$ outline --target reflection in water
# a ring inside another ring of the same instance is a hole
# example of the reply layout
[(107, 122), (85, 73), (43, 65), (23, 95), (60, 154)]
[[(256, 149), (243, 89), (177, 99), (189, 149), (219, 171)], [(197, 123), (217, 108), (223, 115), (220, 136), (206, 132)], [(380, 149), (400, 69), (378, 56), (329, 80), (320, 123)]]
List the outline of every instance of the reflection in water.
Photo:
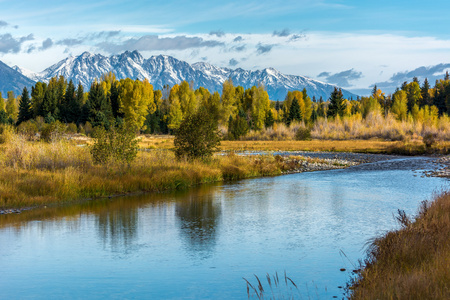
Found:
[(103, 242), (104, 247), (109, 246), (112, 251), (116, 252), (118, 251), (126, 253), (131, 247), (137, 237), (138, 213), (137, 208), (127, 208), (120, 210), (107, 210), (100, 213), (96, 219), (96, 226), (98, 229), (99, 234)]
[(191, 194), (182, 201), (178, 201), (176, 205), (176, 215), (179, 219), (182, 238), (186, 241), (187, 247), (192, 253), (202, 259), (210, 257), (214, 249), (216, 242), (217, 229), (221, 215), (221, 207), (214, 204), (214, 199), (213, 194), (201, 195), (195, 194)]

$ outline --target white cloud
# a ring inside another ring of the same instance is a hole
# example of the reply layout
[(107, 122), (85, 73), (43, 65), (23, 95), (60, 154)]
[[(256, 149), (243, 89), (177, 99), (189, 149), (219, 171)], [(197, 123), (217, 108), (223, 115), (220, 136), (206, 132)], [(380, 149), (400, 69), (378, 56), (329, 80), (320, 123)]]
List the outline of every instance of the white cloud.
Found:
[[(208, 62), (223, 67), (228, 67), (239, 61), (239, 67), (246, 69), (273, 67), (286, 74), (309, 76), (318, 79), (327, 80), (317, 76), (322, 70), (334, 75), (351, 68), (360, 75), (350, 74), (346, 81), (355, 89), (367, 88), (377, 82), (387, 82), (394, 74), (424, 66), (431, 66), (450, 62), (450, 40), (440, 39), (433, 37), (408, 37), (398, 34), (354, 33), (308, 32), (307, 38), (291, 39), (296, 33), (281, 37), (273, 36), (273, 32), (262, 34), (229, 33), (219, 36), (208, 33), (194, 35), (185, 33), (152, 35), (125, 36), (130, 32), (122, 31), (118, 32), (119, 28), (112, 28), (112, 30), (99, 35), (103, 30), (73, 36), (73, 42), (70, 52), (74, 55), (87, 51), (105, 54), (122, 52), (126, 50), (139, 50), (146, 57), (159, 54), (166, 54), (193, 63), (204, 57), (208, 57)], [(9, 46), (9, 52), (3, 56), (13, 63), (32, 70), (41, 70), (57, 62), (68, 55), (64, 51), (69, 43), (69, 39), (50, 37), (54, 42), (48, 55), (42, 56), (36, 51), (30, 54), (24, 53), (16, 54), (11, 49), (17, 49), (18, 38), (6, 37), (7, 41), (13, 38), (16, 42)], [(99, 36), (98, 40), (89, 40), (88, 36), (94, 36), (96, 32)], [(45, 39), (36, 41), (35, 48), (40, 47)]]

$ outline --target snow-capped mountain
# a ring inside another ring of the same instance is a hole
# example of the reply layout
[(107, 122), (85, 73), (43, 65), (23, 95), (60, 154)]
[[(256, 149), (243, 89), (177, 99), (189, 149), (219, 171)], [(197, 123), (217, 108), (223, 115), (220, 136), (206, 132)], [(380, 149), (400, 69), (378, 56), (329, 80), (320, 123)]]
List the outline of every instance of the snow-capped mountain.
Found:
[(25, 76), (20, 72), (8, 66), (0, 61), (0, 92), (2, 93), (2, 97), (6, 99), (8, 91), (13, 91), (16, 96), (22, 93), (24, 87), (27, 87), (29, 92), (31, 91), (31, 87), (36, 83), (32, 80)]
[[(131, 52), (127, 51), (121, 54), (108, 57), (98, 54), (92, 54), (87, 52), (75, 57), (71, 56), (46, 69), (40, 73), (35, 74), (28, 72), (22, 72), (25, 76), (29, 74), (30, 78), (46, 81), (53, 77), (62, 75), (68, 80), (72, 79), (76, 85), (80, 83), (88, 89), (94, 80), (111, 71), (115, 74), (118, 79), (128, 78), (144, 80), (146, 77), (155, 89), (161, 89), (165, 85), (173, 86), (185, 80), (194, 83), (194, 89), (202, 86), (213, 92), (222, 90), (222, 83), (230, 77), (235, 86), (242, 85), (245, 89), (263, 82), (271, 100), (284, 100), (287, 91), (307, 89), (308, 95), (328, 99), (335, 86), (302, 76), (286, 75), (272, 68), (254, 71), (244, 70), (240, 68), (236, 69), (222, 68), (203, 62), (196, 63), (191, 65), (170, 56), (160, 55), (144, 59), (140, 53), (136, 51)], [(353, 94), (343, 89), (344, 97), (357, 97)], [(21, 68), (16, 68), (20, 72)]]

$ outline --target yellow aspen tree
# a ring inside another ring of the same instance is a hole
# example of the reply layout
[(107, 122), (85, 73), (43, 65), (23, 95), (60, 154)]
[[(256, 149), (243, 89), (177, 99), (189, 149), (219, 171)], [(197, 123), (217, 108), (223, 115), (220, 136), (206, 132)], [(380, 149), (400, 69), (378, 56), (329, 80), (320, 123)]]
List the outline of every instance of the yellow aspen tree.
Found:
[(139, 79), (134, 81), (128, 78), (121, 81), (121, 89), (119, 97), (121, 106), (120, 110), (124, 115), (124, 119), (127, 123), (129, 125), (139, 130), (144, 129), (144, 123), (149, 112), (153, 113), (156, 109), (154, 101), (153, 88), (146, 78), (142, 83)]
[(197, 97), (196, 97), (194, 92), (187, 81), (183, 81), (180, 85), (178, 91), (178, 98), (180, 102), (182, 113), (183, 111), (183, 116), (186, 115), (193, 114), (197, 109)]
[(393, 94), (393, 105), (391, 110), (398, 120), (402, 121), (406, 120), (407, 116), (407, 109), (408, 111), (407, 104), (407, 97), (406, 92), (402, 90), (399, 90)]
[(266, 114), (270, 107), (270, 102), (268, 94), (263, 85), (260, 83), (253, 94), (252, 105), (252, 114), (253, 126), (255, 130), (260, 130), (264, 128)]
[(168, 120), (168, 128), (174, 130), (178, 129), (183, 120), (183, 115), (182, 113), (180, 101), (179, 102), (178, 97), (177, 97), (175, 98), (174, 98), (169, 108), (169, 111), (167, 116)]
[(221, 106), (220, 119), (221, 123), (223, 124), (227, 122), (228, 122), (230, 116), (232, 116), (236, 114), (236, 106), (235, 104), (236, 100), (235, 96), (236, 94), (236, 90), (234, 86), (231, 78), (225, 80), (222, 86)]
[(11, 118), (15, 122), (17, 119), (18, 112), (18, 108), (17, 104), (16, 99), (13, 92), (12, 91), (8, 91), (10, 92), (7, 92), (8, 97), (6, 105), (6, 111), (8, 118)]

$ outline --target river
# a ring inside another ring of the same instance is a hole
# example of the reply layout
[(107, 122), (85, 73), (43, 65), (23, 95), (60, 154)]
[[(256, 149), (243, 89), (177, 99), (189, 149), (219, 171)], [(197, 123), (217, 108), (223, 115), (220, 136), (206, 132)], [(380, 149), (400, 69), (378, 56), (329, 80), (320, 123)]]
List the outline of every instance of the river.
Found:
[[(268, 296), (272, 296), (265, 275), (280, 275), (280, 287), (274, 287), (274, 295), (304, 299), (327, 299), (343, 297), (343, 288), (364, 255), (365, 246), (371, 239), (399, 226), (393, 217), (398, 209), (404, 209), (407, 214), (415, 214), (422, 200), (432, 199), (433, 194), (449, 187), (448, 179), (423, 176), (423, 171), (430, 168), (429, 159), (420, 157), (394, 159), (356, 166), (346, 169), (295, 174), (246, 180), (230, 183), (204, 186), (184, 192), (145, 195), (106, 199), (58, 208), (47, 208), (0, 216), (0, 299), (247, 299), (247, 286), (243, 278), (256, 285), (255, 274), (262, 280)], [(285, 289), (284, 272), (298, 286), (298, 290), (290, 283), (291, 290)]]

